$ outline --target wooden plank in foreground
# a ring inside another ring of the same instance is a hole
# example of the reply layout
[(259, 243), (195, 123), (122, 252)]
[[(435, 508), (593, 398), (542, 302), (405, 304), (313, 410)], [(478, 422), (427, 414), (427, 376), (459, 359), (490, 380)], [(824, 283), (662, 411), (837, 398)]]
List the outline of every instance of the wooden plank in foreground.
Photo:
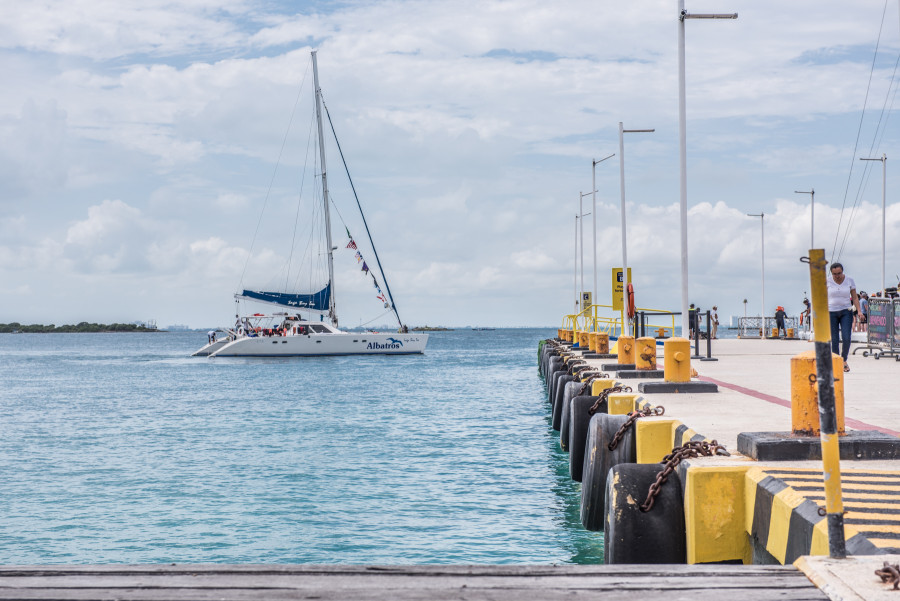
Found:
[(685, 565), (595, 566), (425, 566), (201, 565), (0, 566), (0, 599), (59, 600), (115, 599), (128, 601), (187, 600), (191, 601), (232, 600), (237, 601), (306, 599), (380, 601), (445, 600), (540, 601), (586, 598), (633, 600), (664, 596), (667, 601), (730, 601), (772, 599), (795, 601), (828, 599), (803, 574), (792, 566)]

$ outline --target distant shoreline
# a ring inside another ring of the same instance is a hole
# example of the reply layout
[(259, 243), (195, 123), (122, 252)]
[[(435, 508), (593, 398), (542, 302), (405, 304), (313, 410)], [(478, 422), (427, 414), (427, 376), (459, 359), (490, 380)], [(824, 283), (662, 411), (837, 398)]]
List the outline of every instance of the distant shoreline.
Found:
[(111, 333), (134, 332), (158, 332), (162, 331), (155, 328), (148, 328), (142, 325), (117, 323), (109, 324), (103, 324), (83, 322), (73, 325), (69, 324), (58, 326), (54, 324), (45, 325), (41, 324), (21, 324), (14, 322), (7, 324), (0, 324), (0, 333)]
[(419, 327), (414, 327), (409, 329), (412, 331), (424, 332), (435, 331), (453, 331), (453, 328), (437, 327), (421, 326)]

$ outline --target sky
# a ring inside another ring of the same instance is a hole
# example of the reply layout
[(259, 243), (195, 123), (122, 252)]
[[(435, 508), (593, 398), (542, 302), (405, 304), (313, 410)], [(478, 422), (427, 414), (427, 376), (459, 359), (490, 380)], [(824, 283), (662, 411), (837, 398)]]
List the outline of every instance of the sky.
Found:
[[(310, 50), (317, 49), (321, 87), (399, 312), (409, 326), (559, 326), (581, 286), (575, 215), (584, 211), (584, 289), (593, 290), (593, 218), (597, 216), (597, 302), (609, 304), (612, 268), (622, 265), (618, 127), (656, 131), (624, 134), (626, 239), (638, 307), (680, 310), (677, 1), (430, 1), (264, 2), (253, 0), (37, 0), (0, 4), (0, 322), (52, 323), (153, 321), (202, 328), (233, 323), (234, 294), (244, 282), (271, 279), (290, 254), (291, 234), (279, 239), (256, 226), (293, 224), (297, 181), (307, 152)], [(900, 261), (900, 168), (892, 167), (900, 129), (894, 77), (900, 50), (898, 2), (817, 0), (687, 0), (689, 13), (738, 12), (738, 20), (686, 21), (689, 298), (703, 310), (717, 304), (720, 319), (761, 311), (761, 219), (746, 215), (765, 213), (765, 305), (770, 316), (779, 304), (796, 316), (809, 286), (808, 267), (799, 261), (811, 246), (810, 195), (794, 192), (815, 190), (814, 245), (842, 263), (861, 291), (881, 288), (881, 163), (858, 160), (886, 155), (887, 286), (897, 285)], [(342, 325), (391, 323), (335, 221), (336, 300)], [(335, 204), (357, 240), (365, 237), (352, 212), (352, 195), (335, 183)], [(591, 210), (592, 160), (618, 155), (596, 166), (597, 211)], [(328, 156), (329, 183), (342, 175), (339, 155)], [(302, 141), (288, 143), (287, 132), (300, 132)]]

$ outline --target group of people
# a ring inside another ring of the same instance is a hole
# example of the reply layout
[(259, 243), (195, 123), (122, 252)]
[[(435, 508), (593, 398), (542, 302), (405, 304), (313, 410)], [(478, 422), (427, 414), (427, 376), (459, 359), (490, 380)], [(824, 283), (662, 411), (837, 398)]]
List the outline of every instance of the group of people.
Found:
[[(700, 329), (700, 310), (691, 302), (689, 309), (689, 316), (688, 320), (689, 326), (689, 338), (693, 339)], [(708, 336), (712, 339), (716, 339), (719, 322), (717, 311), (717, 306), (714, 305), (710, 313), (709, 330)]]

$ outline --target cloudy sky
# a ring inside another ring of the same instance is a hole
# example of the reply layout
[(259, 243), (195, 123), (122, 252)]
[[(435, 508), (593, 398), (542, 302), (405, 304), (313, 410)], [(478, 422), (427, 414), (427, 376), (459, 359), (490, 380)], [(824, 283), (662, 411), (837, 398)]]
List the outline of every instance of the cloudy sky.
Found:
[[(402, 316), (410, 325), (556, 326), (573, 305), (576, 215), (580, 193), (591, 191), (591, 161), (618, 151), (618, 122), (628, 129), (655, 128), (655, 133), (626, 135), (627, 242), (639, 306), (678, 310), (681, 284), (678, 224), (677, 1), (661, 0), (259, 2), (254, 0), (39, 0), (0, 3), (0, 275), (0, 322), (57, 323), (148, 320), (201, 327), (230, 323), (245, 263), (253, 273), (285, 260), (291, 242), (253, 234), (265, 203), (264, 223), (285, 222), (292, 193), (272, 181), (303, 163), (306, 138), (292, 151), (285, 142), (289, 124), (306, 136), (309, 100), (297, 103), (301, 82), (309, 76), (309, 50), (318, 49), (321, 86)], [(688, 12), (739, 12), (738, 21), (687, 21), (688, 175), (691, 301), (705, 308), (718, 303), (720, 316), (760, 311), (760, 220), (746, 213), (765, 213), (766, 311), (781, 303), (795, 315), (810, 284), (800, 259), (810, 246), (809, 196), (793, 192), (815, 188), (815, 244), (841, 260), (863, 290), (877, 289), (881, 278), (881, 164), (857, 160), (887, 153), (887, 285), (896, 285), (900, 258), (900, 155), (893, 79), (900, 49), (898, 2), (817, 0), (688, 0)], [(599, 301), (610, 302), (610, 270), (621, 263), (618, 161), (618, 156), (597, 166)], [(378, 318), (384, 311), (336, 230), (339, 315), (346, 326)], [(585, 288), (593, 288), (590, 216), (585, 222)], [(335, 203), (348, 221), (352, 199), (336, 187)], [(329, 156), (330, 178), (341, 174), (338, 156)]]

